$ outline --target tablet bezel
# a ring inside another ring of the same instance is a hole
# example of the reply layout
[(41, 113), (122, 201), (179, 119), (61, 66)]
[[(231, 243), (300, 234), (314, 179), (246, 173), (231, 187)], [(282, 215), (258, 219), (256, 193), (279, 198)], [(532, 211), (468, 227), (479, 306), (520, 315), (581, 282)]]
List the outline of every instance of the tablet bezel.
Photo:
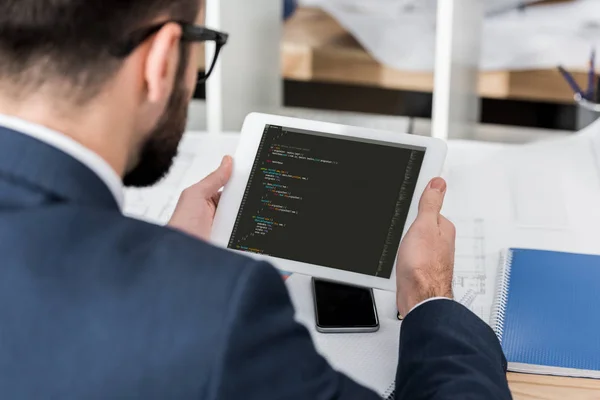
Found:
[(266, 125), (272, 125), (331, 134), (343, 136), (360, 138), (410, 146), (425, 147), (425, 156), (411, 203), (402, 236), (403, 238), (416, 217), (420, 198), (424, 190), (431, 179), (441, 174), (447, 151), (446, 142), (434, 138), (341, 125), (337, 124), (256, 113), (251, 113), (245, 120), (234, 160), (234, 166), (232, 175), (222, 194), (215, 218), (211, 238), (214, 244), (259, 260), (266, 260), (279, 269), (284, 271), (303, 274), (320, 278), (391, 291), (396, 291), (396, 262), (394, 266), (390, 278), (376, 277), (327, 267), (235, 250), (227, 248), (242, 201)]

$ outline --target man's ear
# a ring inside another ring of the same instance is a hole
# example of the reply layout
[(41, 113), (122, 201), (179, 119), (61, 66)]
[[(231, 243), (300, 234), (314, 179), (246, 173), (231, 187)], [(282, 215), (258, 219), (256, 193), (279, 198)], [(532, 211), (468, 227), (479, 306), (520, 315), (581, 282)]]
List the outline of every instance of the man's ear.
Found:
[(166, 102), (172, 92), (179, 62), (179, 45), (182, 33), (181, 27), (175, 23), (169, 23), (164, 26), (155, 36), (151, 42), (147, 54), (144, 77), (146, 82), (147, 90), (147, 100), (151, 103), (159, 103)]

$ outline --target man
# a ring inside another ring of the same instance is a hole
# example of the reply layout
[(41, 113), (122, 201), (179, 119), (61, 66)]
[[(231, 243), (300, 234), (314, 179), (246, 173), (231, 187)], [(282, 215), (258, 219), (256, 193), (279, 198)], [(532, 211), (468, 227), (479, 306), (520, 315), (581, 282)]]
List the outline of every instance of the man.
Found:
[[(125, 218), (120, 211), (123, 199), (122, 184), (140, 186), (155, 184), (169, 169), (185, 125), (186, 111), (195, 82), (199, 42), (212, 39), (222, 46), (227, 36), (191, 26), (203, 23), (200, 0), (1, 0), (0, 5), (0, 232), (0, 399), (374, 399), (378, 396), (332, 369), (315, 350), (306, 330), (293, 321), (293, 309), (279, 274), (268, 265), (214, 248), (206, 243), (221, 189), (231, 175), (232, 159), (226, 158), (219, 169), (183, 194), (168, 229)], [(397, 377), (397, 399), (509, 399), (502, 349), (490, 328), (452, 299), (454, 228), (440, 213), (447, 184), (436, 178), (422, 195), (419, 216), (400, 247), (397, 278), (399, 311), (406, 315), (402, 329)]]

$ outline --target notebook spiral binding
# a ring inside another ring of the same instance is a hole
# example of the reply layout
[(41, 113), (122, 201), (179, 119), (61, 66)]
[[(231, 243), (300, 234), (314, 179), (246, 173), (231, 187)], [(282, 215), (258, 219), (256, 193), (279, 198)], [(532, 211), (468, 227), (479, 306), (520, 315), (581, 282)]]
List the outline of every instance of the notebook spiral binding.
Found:
[(503, 338), (505, 318), (506, 308), (508, 297), (513, 254), (511, 250), (508, 250), (500, 259), (500, 265), (498, 269), (496, 285), (495, 298), (491, 312), (490, 325), (496, 334), (501, 344)]
[(388, 400), (395, 400), (395, 382), (392, 382), (392, 383), (388, 388), (382, 395), (383, 399)]

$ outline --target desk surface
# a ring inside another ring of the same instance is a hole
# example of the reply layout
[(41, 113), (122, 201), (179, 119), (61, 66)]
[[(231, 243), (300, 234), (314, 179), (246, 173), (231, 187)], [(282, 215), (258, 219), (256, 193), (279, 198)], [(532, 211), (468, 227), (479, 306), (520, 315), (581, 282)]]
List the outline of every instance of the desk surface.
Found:
[[(600, 380), (566, 378), (509, 373), (508, 378), (515, 400), (600, 400)], [(237, 145), (238, 136), (234, 134), (211, 135), (196, 133), (188, 133), (182, 146), (187, 149), (192, 147), (197, 156), (193, 166), (194, 173), (185, 178), (184, 187), (201, 178), (217, 166), (222, 156), (226, 154), (233, 154)], [(469, 163), (478, 161), (507, 146), (502, 144), (461, 141), (449, 141), (449, 164), (454, 160), (459, 159), (461, 163)], [(153, 196), (148, 192), (146, 196)]]
[[(399, 90), (433, 92), (433, 73), (402, 71), (381, 65), (339, 24), (330, 16), (321, 10), (313, 8), (300, 8), (286, 24), (282, 44), (282, 74), (287, 79), (299, 81), (357, 85)], [(479, 92), (482, 97), (505, 99), (516, 99), (565, 103), (573, 103), (573, 94), (558, 72), (554, 70), (532, 70), (530, 71), (498, 71), (481, 73), (479, 81)], [(585, 72), (574, 73), (580, 84), (585, 86), (587, 79)], [(199, 59), (199, 68), (204, 69), (204, 55)]]
[(600, 381), (596, 380), (532, 375), (509, 373), (508, 376), (509, 384), (515, 400), (592, 400), (596, 400), (600, 399)]

